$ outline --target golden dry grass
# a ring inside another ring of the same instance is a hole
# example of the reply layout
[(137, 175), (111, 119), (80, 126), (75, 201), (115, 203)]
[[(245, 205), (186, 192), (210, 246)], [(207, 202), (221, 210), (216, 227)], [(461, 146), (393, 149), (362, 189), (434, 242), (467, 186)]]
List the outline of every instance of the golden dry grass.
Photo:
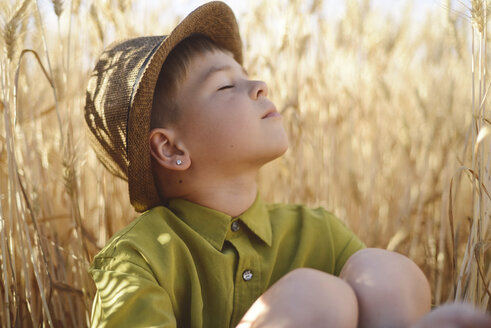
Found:
[[(400, 21), (370, 8), (370, 1), (345, 0), (346, 14), (338, 19), (325, 19), (326, 1), (279, 0), (266, 2), (251, 1), (250, 9), (238, 18), (245, 46), (246, 65), (252, 77), (265, 80), (269, 84), (271, 97), (282, 112), (290, 138), (290, 149), (283, 157), (265, 167), (260, 178), (262, 194), (269, 201), (296, 202), (325, 206), (347, 222), (368, 246), (391, 249), (407, 255), (423, 268), (432, 285), (434, 305), (455, 299), (464, 299), (489, 310), (490, 282), (491, 277), (489, 219), (491, 207), (490, 134), (487, 94), (489, 83), (485, 70), (489, 56), (486, 51), (488, 4), (482, 1), (463, 1), (468, 9), (449, 10), (449, 0), (427, 16), (412, 15), (410, 0)], [(49, 7), (34, 0), (6, 0), (0, 6), (1, 49), (0, 56), (0, 231), (1, 326), (87, 326), (94, 287), (86, 271), (91, 259), (113, 233), (131, 221), (136, 215), (129, 204), (126, 185), (108, 174), (88, 147), (82, 122), (86, 83), (91, 70), (104, 46), (119, 38), (170, 31), (178, 20), (175, 4), (164, 1), (161, 7), (167, 20), (159, 20), (159, 10), (140, 12), (135, 1), (126, 0), (82, 1), (52, 1)]]

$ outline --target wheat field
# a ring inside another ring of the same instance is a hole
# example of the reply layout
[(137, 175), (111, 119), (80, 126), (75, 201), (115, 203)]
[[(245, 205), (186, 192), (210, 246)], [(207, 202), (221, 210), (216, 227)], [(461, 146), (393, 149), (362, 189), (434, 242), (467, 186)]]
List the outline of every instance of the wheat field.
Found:
[[(406, 1), (398, 18), (374, 7), (370, 0), (345, 0), (341, 16), (326, 15), (333, 1), (255, 0), (237, 15), (245, 49), (245, 65), (252, 78), (264, 80), (269, 85), (270, 97), (283, 115), (291, 146), (284, 156), (265, 166), (259, 178), (260, 190), (266, 201), (301, 203), (326, 207), (347, 223), (366, 245), (392, 250), (407, 255), (421, 267), (430, 281), (434, 306), (450, 301), (464, 300), (490, 311), (491, 252), (490, 248), (491, 180), (491, 118), (487, 96), (491, 81), (488, 77), (487, 20), (491, 5), (484, 0), (437, 1), (436, 10), (419, 14), (410, 0)], [(195, 8), (185, 1), (160, 1), (158, 8), (147, 9), (145, 1), (121, 0), (1, 0), (0, 5), (0, 297), (0, 322), (3, 327), (59, 326), (87, 327), (95, 288), (87, 272), (90, 262), (112, 234), (126, 225), (137, 215), (129, 203), (126, 184), (108, 174), (89, 147), (84, 128), (83, 108), (88, 77), (101, 51), (114, 40), (136, 36), (168, 33), (184, 15), (183, 8)], [(224, 1), (237, 7), (239, 1)]]

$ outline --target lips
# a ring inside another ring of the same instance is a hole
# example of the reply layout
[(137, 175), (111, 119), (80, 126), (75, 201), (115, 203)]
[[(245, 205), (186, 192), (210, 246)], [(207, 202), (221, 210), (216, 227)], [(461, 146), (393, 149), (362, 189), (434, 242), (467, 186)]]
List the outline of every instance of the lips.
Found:
[(275, 107), (271, 107), (262, 117), (262, 119), (270, 118), (271, 117), (276, 117), (280, 116), (280, 112), (279, 114)]

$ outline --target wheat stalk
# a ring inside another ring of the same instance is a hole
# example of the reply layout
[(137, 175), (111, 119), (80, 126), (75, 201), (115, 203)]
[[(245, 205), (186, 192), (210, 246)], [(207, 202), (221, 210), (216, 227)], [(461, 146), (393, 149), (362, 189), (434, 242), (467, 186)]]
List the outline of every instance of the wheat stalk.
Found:
[(63, 0), (52, 0), (52, 2), (56, 16), (59, 18), (61, 15), (63, 11)]
[(18, 41), (20, 37), (19, 32), (19, 28), (24, 20), (29, 14), (29, 7), (32, 0), (24, 0), (18, 7), (10, 18), (2, 28), (2, 37), (5, 44), (8, 59), (12, 60), (16, 51)]
[(5, 44), (7, 52), (7, 59), (12, 60), (14, 53), (16, 49), (16, 37), (17, 25), (18, 23), (14, 20), (12, 19), (6, 24), (3, 37)]
[(90, 16), (93, 22), (95, 23), (98, 34), (99, 39), (103, 42), (104, 40), (104, 34), (101, 23), (99, 17), (97, 8), (93, 3), (90, 8)]
[(3, 216), (3, 212), (1, 202), (0, 203), (0, 243), (2, 259), (2, 279), (4, 291), (4, 299), (3, 308), (2, 325), (6, 327), (10, 327), (10, 312), (9, 314), (10, 306), (10, 300), (8, 291), (9, 289), (9, 281), (7, 273), (8, 268), (7, 267), (7, 246), (5, 230), (6, 230), (6, 221)]

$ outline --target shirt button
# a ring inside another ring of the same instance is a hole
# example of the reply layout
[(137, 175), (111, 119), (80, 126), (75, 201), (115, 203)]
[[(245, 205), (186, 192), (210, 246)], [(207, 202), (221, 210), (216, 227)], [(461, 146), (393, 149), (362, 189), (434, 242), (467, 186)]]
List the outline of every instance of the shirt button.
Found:
[(231, 229), (233, 232), (237, 232), (240, 228), (240, 225), (238, 221), (236, 220), (237, 221), (233, 221), (231, 225)]
[(242, 275), (243, 279), (246, 281), (248, 281), (252, 279), (253, 275), (252, 271), (250, 270), (245, 270)]

